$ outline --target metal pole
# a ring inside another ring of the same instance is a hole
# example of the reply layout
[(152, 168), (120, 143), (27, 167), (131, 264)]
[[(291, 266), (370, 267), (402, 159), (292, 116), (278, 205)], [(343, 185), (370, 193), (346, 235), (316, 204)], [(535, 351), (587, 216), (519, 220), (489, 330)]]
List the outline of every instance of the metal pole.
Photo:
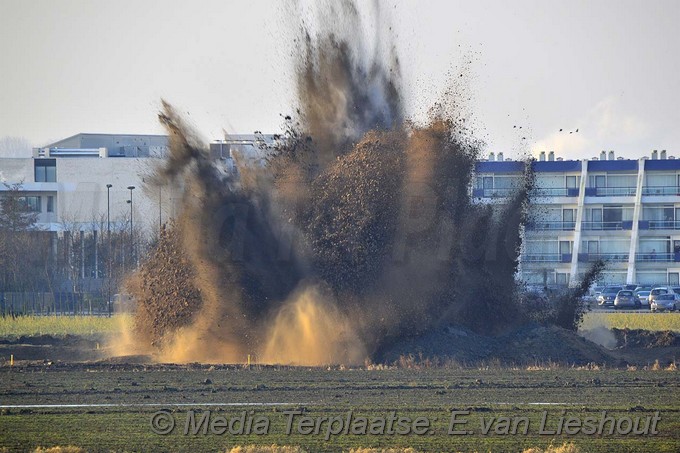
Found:
[(130, 231), (131, 239), (130, 237), (131, 247), (131, 254), (130, 258), (131, 262), (135, 262), (133, 261), (134, 253), (134, 246), (133, 223), (133, 191), (135, 188), (135, 186), (130, 186), (126, 187), (130, 190), (130, 201), (129, 199), (130, 207)]
[(109, 317), (112, 315), (111, 296), (111, 247), (110, 224), (110, 190), (113, 184), (106, 184), (107, 190), (107, 309)]

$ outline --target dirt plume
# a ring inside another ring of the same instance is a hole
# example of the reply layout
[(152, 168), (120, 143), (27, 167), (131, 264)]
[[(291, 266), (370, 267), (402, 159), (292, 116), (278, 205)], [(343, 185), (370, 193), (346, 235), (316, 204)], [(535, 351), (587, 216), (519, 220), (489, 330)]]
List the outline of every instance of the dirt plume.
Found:
[(394, 343), (455, 321), (478, 333), (500, 333), (520, 323), (515, 278), (528, 198), (534, 179), (529, 162), (523, 183), (504, 205), (473, 204), (469, 192), (481, 146), (464, 132), (455, 110), (434, 106), (426, 123), (416, 125), (404, 119), (400, 94), (398, 62), (392, 52), (380, 53), (358, 31), (360, 18), (354, 3), (344, 2), (341, 8), (350, 27), (329, 27), (317, 34), (304, 30), (297, 74), (300, 109), (298, 120), (287, 119), (286, 133), (260, 151), (268, 163), (262, 167), (237, 158), (237, 173), (226, 172), (213, 160), (197, 134), (167, 102), (159, 116), (170, 137), (170, 154), (155, 176), (160, 183), (184, 187), (181, 214), (168, 233), (172, 247), (161, 244), (130, 285), (138, 301), (137, 336), (163, 360), (242, 362), (249, 353), (269, 363), (325, 364), (341, 362), (355, 364), (379, 355)]

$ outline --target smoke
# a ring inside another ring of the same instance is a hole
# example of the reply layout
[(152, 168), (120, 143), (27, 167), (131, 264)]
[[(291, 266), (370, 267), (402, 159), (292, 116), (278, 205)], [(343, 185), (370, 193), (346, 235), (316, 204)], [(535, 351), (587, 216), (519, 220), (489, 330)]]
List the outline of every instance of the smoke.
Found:
[(167, 102), (158, 116), (170, 135), (170, 154), (155, 176), (159, 183), (184, 186), (181, 214), (175, 225), (161, 235), (161, 244), (137, 274), (138, 285), (130, 287), (139, 304), (136, 328), (139, 343), (165, 361), (203, 361), (242, 362), (249, 353), (268, 363), (320, 364), (337, 363), (355, 364), (376, 357), (393, 342), (454, 321), (486, 334), (503, 331), (518, 321), (515, 276), (528, 195), (534, 177), (528, 169), (524, 184), (505, 206), (473, 205), (469, 193), (480, 144), (468, 136), (455, 112), (435, 105), (426, 124), (416, 126), (403, 118), (398, 62), (392, 50), (383, 55), (378, 44), (370, 50), (360, 31), (360, 17), (353, 3), (343, 2), (340, 7), (345, 25), (330, 33), (324, 27), (318, 35), (303, 29), (296, 79), (300, 106), (298, 120), (287, 119), (285, 134), (265, 150), (268, 164), (262, 168), (237, 159), (238, 176), (222, 172), (196, 134)]

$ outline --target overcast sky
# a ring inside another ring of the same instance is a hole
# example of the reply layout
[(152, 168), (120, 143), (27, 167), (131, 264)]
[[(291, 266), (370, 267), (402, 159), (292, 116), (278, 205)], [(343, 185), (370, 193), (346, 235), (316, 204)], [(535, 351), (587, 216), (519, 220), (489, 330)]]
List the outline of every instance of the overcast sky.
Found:
[[(619, 156), (638, 157), (656, 148), (680, 156), (680, 0), (657, 1), (450, 1), (394, 0), (379, 3), (387, 13), (383, 25), (392, 27), (403, 68), (404, 93), (410, 115), (417, 115), (436, 101), (451, 79), (463, 66), (477, 136), (486, 141), (489, 151), (502, 151), (512, 157), (527, 151), (552, 150), (566, 158), (593, 157), (602, 149), (614, 149)], [(80, 132), (134, 133), (163, 133), (155, 117), (163, 97), (185, 112), (207, 140), (221, 138), (223, 129), (231, 133), (278, 132), (282, 115), (292, 113), (294, 97), (291, 54), (294, 34), (290, 22), (290, 4), (260, 1), (109, 1), (0, 0), (0, 136), (23, 137), (37, 146)]]

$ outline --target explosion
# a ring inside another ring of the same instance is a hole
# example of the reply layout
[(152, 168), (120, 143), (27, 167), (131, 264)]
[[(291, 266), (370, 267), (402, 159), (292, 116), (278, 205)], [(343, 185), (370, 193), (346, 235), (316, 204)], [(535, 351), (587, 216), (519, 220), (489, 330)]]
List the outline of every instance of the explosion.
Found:
[(237, 158), (238, 176), (221, 171), (195, 133), (167, 102), (158, 116), (170, 135), (170, 155), (156, 174), (158, 182), (183, 186), (182, 212), (176, 222), (162, 232), (159, 246), (129, 285), (138, 303), (135, 332), (136, 343), (148, 347), (163, 361), (200, 361), (243, 362), (251, 354), (261, 362), (312, 365), (340, 363), (355, 364), (378, 357), (393, 342), (453, 322), (484, 333), (498, 333), (512, 326), (517, 316), (515, 275), (528, 194), (534, 181), (530, 170), (512, 200), (503, 206), (475, 205), (468, 194), (481, 145), (470, 137), (459, 118), (443, 103), (434, 107), (426, 124), (417, 125), (405, 119), (402, 109), (399, 63), (392, 49), (386, 58), (376, 50), (369, 52), (359, 29), (360, 17), (352, 3), (344, 3), (342, 13), (353, 33), (337, 31), (313, 34), (304, 29), (301, 40), (304, 45), (296, 72), (300, 107), (298, 121), (288, 120), (286, 133), (265, 149), (267, 164), (260, 168)]

